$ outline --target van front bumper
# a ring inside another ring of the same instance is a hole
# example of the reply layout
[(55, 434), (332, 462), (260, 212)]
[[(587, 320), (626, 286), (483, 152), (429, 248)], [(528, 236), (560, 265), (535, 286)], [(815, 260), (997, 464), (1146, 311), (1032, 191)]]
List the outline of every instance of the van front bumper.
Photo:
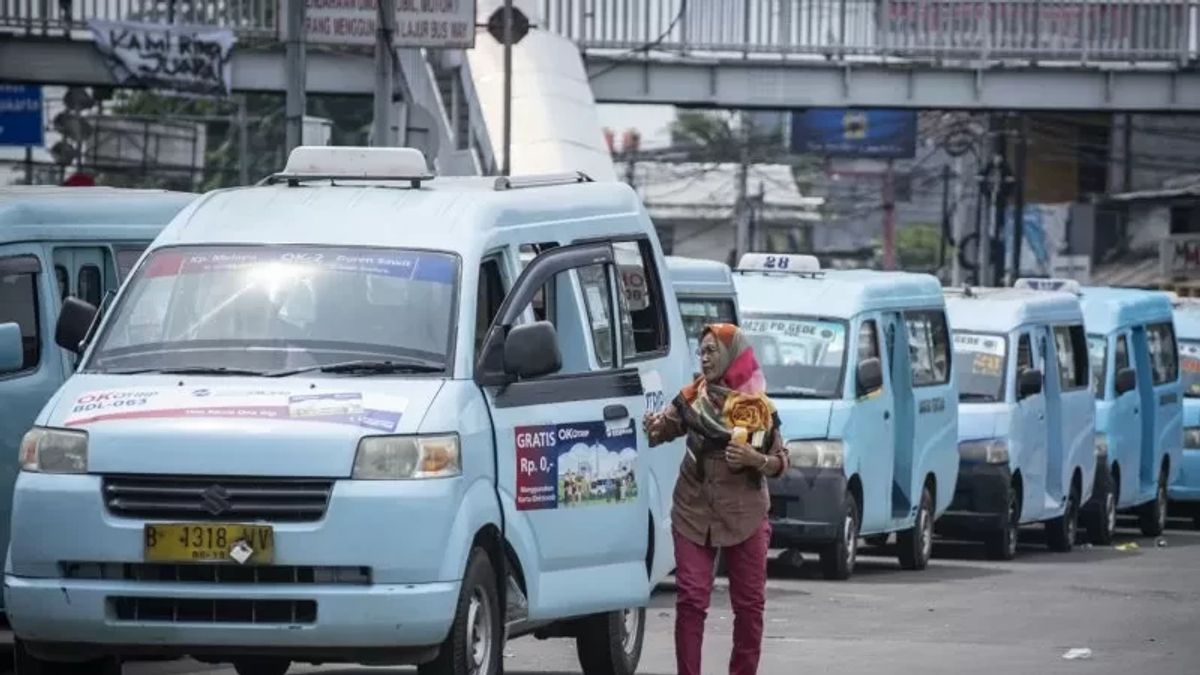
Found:
[(1169, 488), (1169, 498), (1174, 501), (1185, 502), (1200, 502), (1200, 449), (1183, 449), (1182, 454), (1182, 459), (1179, 472), (1176, 479)]
[(769, 481), (770, 501), (770, 522), (772, 529), (772, 548), (799, 548), (833, 542), (841, 531), (847, 491), (847, 479), (842, 469), (816, 468), (793, 468), (783, 476)]
[[(190, 655), (276, 655), (295, 660), (412, 663), (425, 660), (447, 634), (458, 595), (460, 582), (407, 585), (273, 587), (249, 587), (245, 584), (184, 585), (171, 583), (120, 582), (22, 578), (10, 574), (5, 576), (5, 597), (8, 616), (16, 634), (35, 651), (56, 658), (87, 658), (112, 654), (181, 656)], [(141, 621), (119, 616), (118, 604), (133, 599), (162, 603), (165, 599), (193, 609), (235, 598), (240, 603), (282, 601), (315, 603), (315, 619), (310, 623), (217, 623), (209, 620)]]
[(1005, 528), (1008, 521), (1009, 495), (1012, 479), (1011, 469), (1008, 464), (991, 464), (983, 462), (960, 462), (954, 497), (947, 511), (936, 521), (936, 530), (941, 534), (952, 536), (966, 536), (976, 533), (991, 532)]

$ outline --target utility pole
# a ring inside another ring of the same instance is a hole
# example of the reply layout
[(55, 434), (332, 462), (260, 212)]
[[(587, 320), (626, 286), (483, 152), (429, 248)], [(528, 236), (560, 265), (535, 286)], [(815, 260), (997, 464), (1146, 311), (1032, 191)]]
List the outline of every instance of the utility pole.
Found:
[(953, 187), (953, 202), (952, 229), (956, 250), (955, 254), (952, 258), (951, 282), (954, 287), (962, 286), (963, 281), (962, 266), (960, 260), (962, 243), (964, 236), (962, 213), (963, 209), (962, 203), (963, 165), (962, 156), (957, 156), (954, 160), (953, 174), (954, 178)]
[(236, 118), (239, 158), (238, 166), (239, 172), (239, 185), (249, 185), (249, 154), (248, 131), (247, 109), (246, 94), (240, 94), (237, 99), (238, 108)]
[(888, 158), (883, 183), (883, 266), (885, 270), (896, 270), (896, 264), (894, 183), (894, 161)]
[(512, 89), (512, 55), (513, 33), (513, 11), (512, 0), (505, 0), (503, 11), (503, 118), (503, 161), (500, 175), (507, 176), (511, 175)]
[(1023, 113), (1019, 113), (1018, 132), (1015, 154), (1015, 180), (1014, 187), (1013, 234), (1012, 238), (1013, 250), (1010, 274), (1006, 280), (1006, 285), (1011, 286), (1021, 275), (1021, 261), (1023, 242), (1023, 231), (1025, 202), (1026, 160), (1027, 140), (1029, 128), (1027, 116)]
[[(1011, 239), (1005, 235), (1006, 214), (1009, 191), (1010, 174), (1007, 161), (1008, 141), (1008, 121), (1006, 117), (1000, 117), (1001, 123), (993, 139), (997, 158), (995, 176), (993, 184), (993, 221), (992, 236), (989, 242), (989, 259), (995, 266), (988, 284), (995, 286), (1007, 285), (1007, 261), (1004, 255), (1004, 244)], [(994, 259), (998, 251), (999, 259)]]
[(306, 109), (305, 13), (307, 0), (289, 0), (286, 5), (288, 13), (286, 19), (288, 34), (286, 46), (286, 78), (287, 86), (285, 108), (286, 132), (286, 145), (288, 153), (302, 143), (303, 119)]
[(735, 221), (735, 261), (740, 259), (749, 249), (750, 245), (749, 236), (749, 224), (748, 183), (750, 159), (750, 134), (744, 133), (747, 120), (745, 113), (740, 113), (739, 119), (742, 130), (739, 152), (739, 163), (736, 176), (734, 213)]
[(394, 145), (392, 117), (394, 106), (393, 98), (394, 82), (394, 57), (392, 46), (396, 20), (396, 0), (378, 0), (379, 11), (375, 51), (375, 71), (373, 113), (373, 145), (377, 147), (389, 147)]
[(947, 242), (953, 239), (952, 229), (952, 219), (950, 211), (950, 195), (951, 169), (949, 164), (942, 164), (942, 198), (941, 231), (942, 236), (939, 243), (938, 266), (938, 276), (944, 278), (944, 267), (946, 262)]

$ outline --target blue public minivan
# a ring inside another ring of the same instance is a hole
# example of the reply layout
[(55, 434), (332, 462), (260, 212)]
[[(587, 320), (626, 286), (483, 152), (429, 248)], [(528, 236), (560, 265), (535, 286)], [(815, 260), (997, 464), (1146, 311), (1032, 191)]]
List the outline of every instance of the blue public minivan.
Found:
[[(1111, 543), (1117, 510), (1136, 510), (1143, 534), (1154, 537), (1165, 529), (1169, 486), (1181, 467), (1183, 436), (1183, 389), (1171, 302), (1165, 293), (1130, 289), (1088, 287), (1081, 290), (1096, 407), (1097, 480), (1091, 501), (1084, 508), (1084, 522), (1094, 543)], [(1039, 283), (1054, 285), (1054, 280)]]
[[(666, 260), (668, 273), (677, 298), (687, 337), (693, 352), (698, 350), (701, 331), (705, 325), (716, 323), (738, 323), (738, 305), (732, 272), (726, 263), (711, 260), (668, 256)], [(699, 371), (698, 355), (695, 368)]]
[(1069, 552), (1074, 545), (1080, 507), (1092, 496), (1094, 465), (1094, 406), (1083, 317), (1078, 296), (1065, 292), (1051, 293), (1017, 289), (947, 289), (947, 305), (954, 342), (959, 400), (959, 474), (953, 502), (938, 523), (939, 532), (952, 536), (983, 540), (990, 558), (1011, 559), (1016, 553), (1019, 526), (1043, 522), (1051, 549)]
[(958, 397), (942, 288), (933, 276), (893, 272), (821, 270), (816, 259), (809, 256), (747, 254), (735, 274), (742, 325), (753, 345), (779, 412), (791, 462), (789, 472), (770, 483), (773, 547), (819, 551), (824, 576), (841, 580), (852, 574), (859, 536), (877, 537), (896, 532), (900, 562), (905, 569), (923, 569), (931, 556), (934, 520), (950, 505), (958, 472), (957, 436)]
[[(98, 323), (91, 304), (69, 299), (58, 317), (58, 343), (81, 350), (79, 369), (46, 405), (22, 443), (5, 582), (19, 673), (117, 673), (123, 655), (184, 656), (233, 664), (242, 675), (283, 674), (292, 662), (417, 664), (421, 674), (494, 675), (501, 671), (504, 640), (521, 635), (573, 638), (584, 674), (629, 675), (638, 667), (650, 590), (671, 568), (670, 502), (684, 441), (649, 450), (641, 427), (643, 414), (690, 379), (691, 359), (661, 251), (646, 211), (629, 186), (576, 174), (519, 178), (437, 178), (416, 149), (301, 147), (292, 152), (285, 171), (256, 186), (207, 193), (179, 214), (153, 242)], [(636, 294), (624, 291), (633, 266), (642, 280)]]
[(19, 468), (16, 460), (21, 437), (32, 425), (38, 412), (74, 369), (74, 356), (54, 345), (55, 320), (65, 298), (73, 296), (98, 306), (109, 291), (114, 291), (155, 236), (195, 195), (162, 191), (85, 187), (0, 187), (0, 458), (0, 546), (8, 548), (12, 488)]
[(1182, 516), (1190, 517), (1195, 527), (1200, 530), (1200, 300), (1192, 298), (1176, 299), (1174, 317), (1180, 356), (1180, 367), (1183, 384), (1183, 449), (1178, 475), (1171, 485), (1169, 491), (1172, 511)]

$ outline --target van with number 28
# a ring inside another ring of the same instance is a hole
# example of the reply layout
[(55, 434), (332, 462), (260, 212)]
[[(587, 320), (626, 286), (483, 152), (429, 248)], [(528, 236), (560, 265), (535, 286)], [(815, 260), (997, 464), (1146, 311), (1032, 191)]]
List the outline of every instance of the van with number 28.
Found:
[[(648, 407), (689, 380), (691, 367), (684, 330), (651, 221), (631, 188), (577, 174), (515, 178), (435, 178), (416, 149), (297, 148), (283, 171), (258, 186), (210, 192), (181, 212), (154, 242), (93, 330), (96, 307), (68, 298), (57, 322), (60, 344), (81, 351), (78, 370), (45, 407), (21, 445), (5, 586), (20, 674), (121, 673), (123, 658), (188, 656), (210, 663), (231, 663), (241, 675), (281, 675), (294, 663), (416, 664), (423, 675), (491, 675), (500, 672), (504, 641), (509, 637), (572, 638), (586, 675), (630, 675), (639, 664), (649, 592), (671, 569), (670, 497), (683, 453), (682, 442), (649, 451), (639, 423)], [(624, 288), (633, 273), (641, 287)]]
[(860, 536), (878, 544), (895, 534), (900, 565), (906, 569), (925, 569), (931, 556), (934, 521), (949, 506), (957, 475), (957, 395), (943, 293), (939, 282), (931, 275), (863, 270), (822, 270), (814, 256), (747, 254), (738, 265), (735, 279), (743, 329), (753, 345), (767, 382), (768, 394), (776, 403), (791, 464), (785, 475), (770, 481), (772, 546), (798, 552), (817, 551), (825, 578), (844, 579), (852, 575)]

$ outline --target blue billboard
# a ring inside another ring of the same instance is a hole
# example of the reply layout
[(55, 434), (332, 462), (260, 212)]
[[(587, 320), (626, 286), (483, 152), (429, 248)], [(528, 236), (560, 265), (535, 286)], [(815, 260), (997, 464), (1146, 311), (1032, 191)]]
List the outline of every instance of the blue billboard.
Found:
[(917, 131), (917, 112), (912, 110), (862, 109), (838, 108), (797, 111), (792, 114), (791, 137), (791, 150), (797, 153), (847, 157), (894, 159), (908, 159), (915, 155)]
[(40, 85), (0, 84), (0, 146), (40, 146), (44, 144), (43, 127), (43, 95)]

